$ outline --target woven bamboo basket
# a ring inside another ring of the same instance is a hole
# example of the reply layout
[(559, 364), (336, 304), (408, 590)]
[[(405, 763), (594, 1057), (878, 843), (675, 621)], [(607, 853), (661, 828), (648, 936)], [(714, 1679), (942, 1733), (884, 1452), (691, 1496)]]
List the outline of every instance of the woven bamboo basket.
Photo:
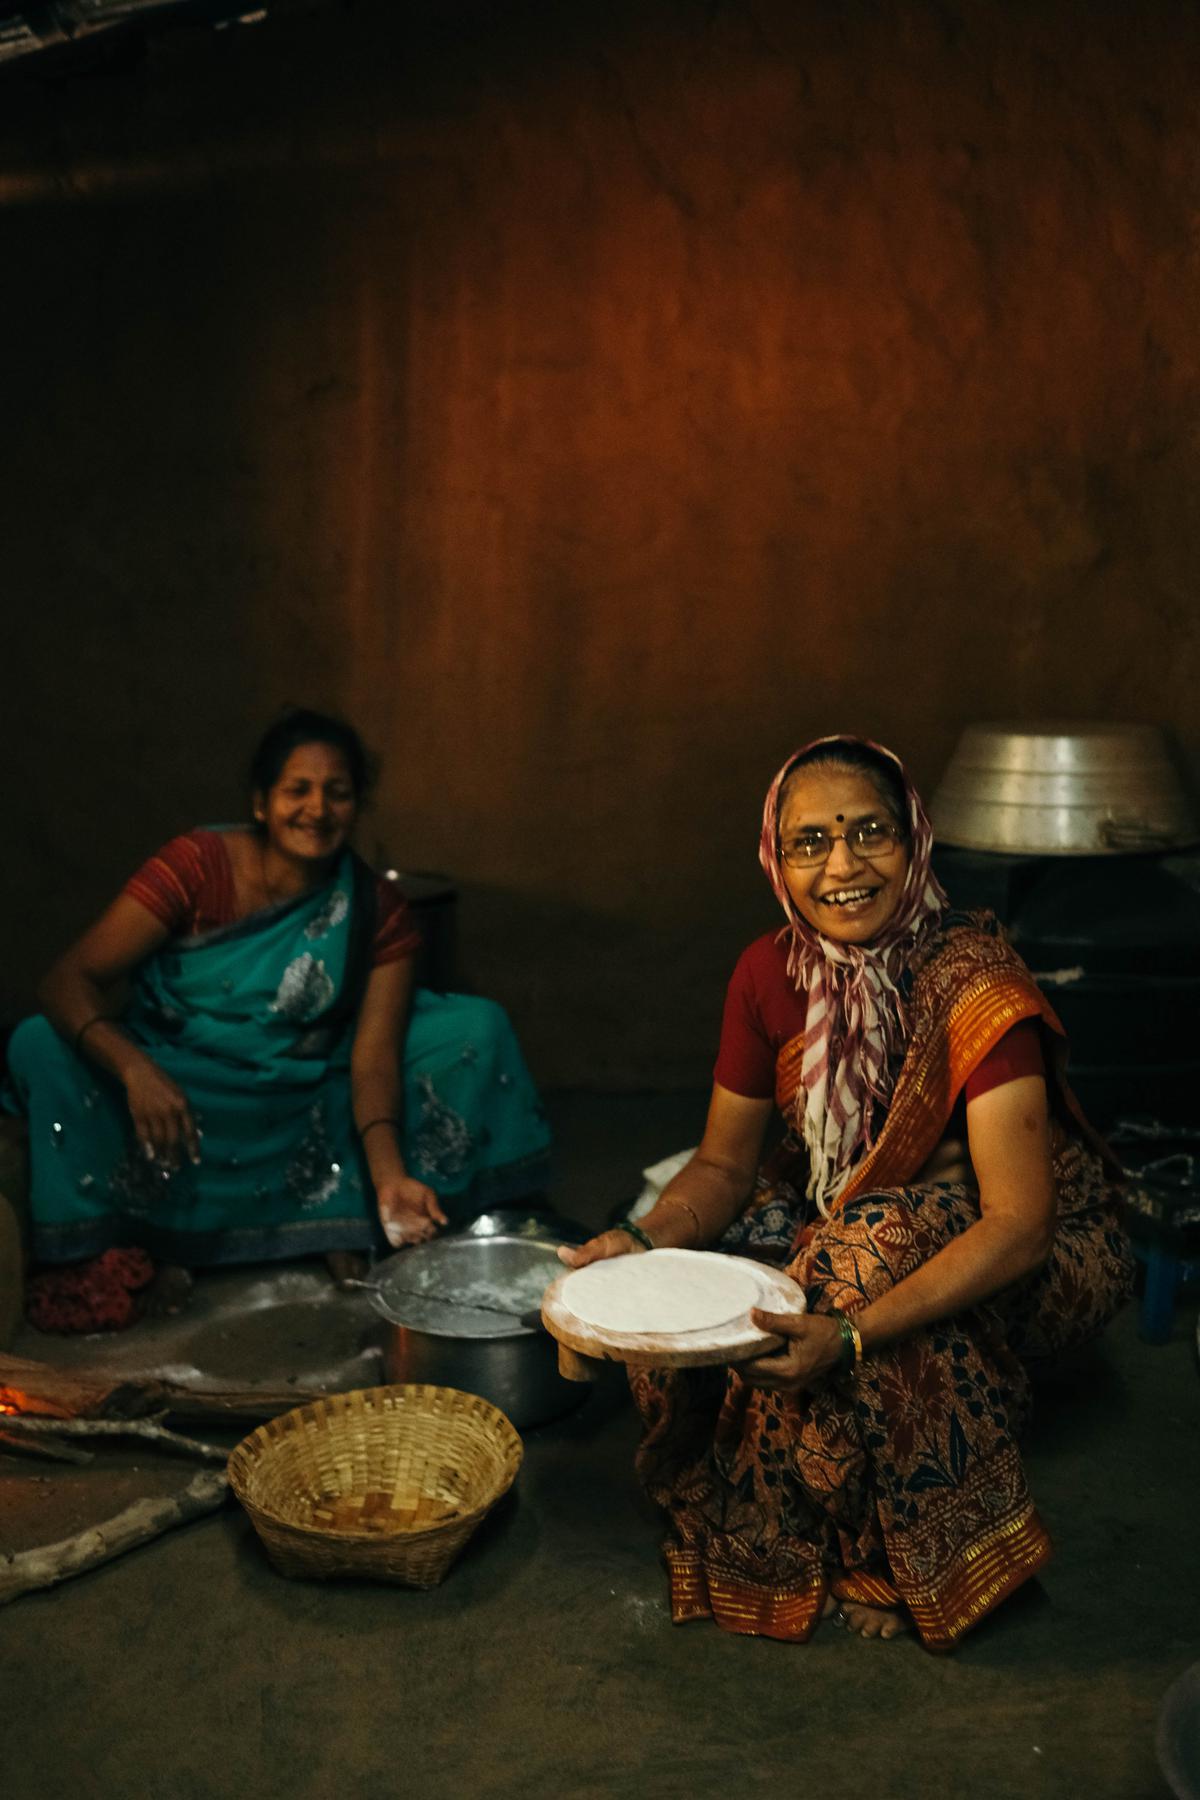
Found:
[(356, 1576), (427, 1588), (438, 1584), (483, 1518), (514, 1482), (524, 1453), (521, 1439), (504, 1413), (481, 1397), (448, 1387), (412, 1384), (359, 1390), (306, 1404), (260, 1426), (235, 1448), (229, 1462), (230, 1481), (276, 1568), (286, 1576)]

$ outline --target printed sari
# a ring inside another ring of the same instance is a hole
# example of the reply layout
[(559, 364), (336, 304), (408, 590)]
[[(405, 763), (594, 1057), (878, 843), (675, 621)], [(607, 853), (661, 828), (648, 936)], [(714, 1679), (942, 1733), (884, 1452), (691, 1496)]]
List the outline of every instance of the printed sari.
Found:
[[(733, 1370), (634, 1372), (630, 1380), (647, 1429), (638, 1454), (639, 1472), (672, 1524), (666, 1552), (674, 1621), (708, 1616), (730, 1631), (804, 1641), (816, 1627), (829, 1597), (879, 1606), (905, 1605), (926, 1647), (944, 1651), (1044, 1564), (1052, 1547), (1029, 1492), (1016, 1441), (1029, 1413), (1031, 1368), (1099, 1332), (1131, 1290), (1132, 1263), (1102, 1147), (1085, 1126), (1062, 1076), (1062, 1028), (1023, 964), (983, 915), (948, 919), (913, 961), (905, 986), (911, 1029), (883, 1127), (825, 1219), (810, 1223), (805, 1199), (808, 1154), (793, 1133), (763, 1168), (757, 1194), (717, 1247), (783, 1265), (803, 1285), (813, 1311), (857, 1310), (912, 1272), (979, 1217), (978, 1195), (969, 1182), (921, 1182), (919, 1173), (943, 1137), (966, 1079), (1015, 1022), (1036, 1017), (1055, 1056), (1051, 1087), (1053, 1164), (1059, 1207), (1055, 1244), (1043, 1267), (979, 1307), (917, 1332), (808, 1393), (778, 1394), (751, 1387)], [(787, 1116), (795, 1095), (804, 1045), (796, 1039), (778, 1053), (777, 1100)]]
[[(120, 1245), (140, 1245), (158, 1258), (192, 1267), (385, 1247), (351, 1110), (350, 1063), (354, 1021), (367, 978), (373, 915), (370, 871), (347, 851), (328, 885), (221, 929), (167, 944), (138, 969), (121, 1025), (187, 1096), (201, 1134), (201, 1161), (173, 1172), (148, 1159), (134, 1140), (121, 1086), (78, 1055), (41, 1016), (23, 1021), (8, 1046), (12, 1088), (30, 1123), (32, 1255), (45, 1262), (76, 1261)], [(535, 1090), (504, 1012), (490, 1000), (417, 991), (404, 1047), (404, 1153), (409, 1172), (434, 1187), (452, 1219), (463, 1219), (544, 1185), (550, 1138)]]

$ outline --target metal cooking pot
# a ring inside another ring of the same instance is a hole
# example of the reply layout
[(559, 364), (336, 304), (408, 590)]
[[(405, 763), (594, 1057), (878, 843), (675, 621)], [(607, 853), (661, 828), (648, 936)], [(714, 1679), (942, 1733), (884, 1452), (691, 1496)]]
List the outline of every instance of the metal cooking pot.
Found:
[(972, 725), (963, 731), (932, 800), (931, 815), (939, 842), (970, 849), (1012, 854), (1103, 855), (1175, 849), (1194, 843), (1200, 834), (1196, 811), (1173, 761), (1163, 731), (1157, 727), (1125, 724), (1045, 722), (1029, 724), (1003, 723)]
[(377, 1266), (370, 1282), (374, 1307), (386, 1322), (384, 1357), (389, 1382), (424, 1382), (455, 1387), (478, 1394), (500, 1407), (518, 1429), (558, 1418), (580, 1403), (588, 1390), (559, 1376), (556, 1343), (540, 1326), (521, 1321), (539, 1306), (541, 1293), (564, 1270), (554, 1251), (561, 1242), (581, 1242), (589, 1234), (556, 1216), (493, 1213), (476, 1220), (464, 1231), (398, 1252)]

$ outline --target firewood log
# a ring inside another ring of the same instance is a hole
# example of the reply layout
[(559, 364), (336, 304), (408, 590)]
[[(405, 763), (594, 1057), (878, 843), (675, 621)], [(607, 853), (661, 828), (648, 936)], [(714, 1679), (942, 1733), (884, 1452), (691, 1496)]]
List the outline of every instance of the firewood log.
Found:
[(138, 1414), (154, 1409), (146, 1390), (152, 1384), (131, 1382), (123, 1377), (95, 1375), (62, 1369), (2, 1352), (0, 1356), (0, 1407), (47, 1416), (68, 1418), (117, 1413)]
[(200, 1458), (227, 1462), (228, 1449), (176, 1433), (154, 1422), (141, 1419), (96, 1420), (90, 1419), (45, 1419), (23, 1414), (5, 1416), (4, 1433), (19, 1440), (24, 1433), (32, 1436), (49, 1435), (56, 1439), (66, 1436), (91, 1437), (132, 1437)]
[(228, 1485), (224, 1471), (207, 1470), (197, 1474), (185, 1489), (170, 1497), (138, 1500), (111, 1518), (68, 1539), (29, 1550), (8, 1554), (0, 1552), (0, 1604), (4, 1604), (25, 1593), (52, 1585), (97, 1566), (156, 1537), (175, 1526), (216, 1510), (225, 1501)]
[(133, 1380), (121, 1375), (63, 1369), (0, 1352), (0, 1410), (7, 1408), (46, 1417), (137, 1417), (152, 1413), (167, 1413), (181, 1417), (240, 1420), (263, 1420), (322, 1396), (310, 1390), (291, 1388), (272, 1390), (230, 1386), (200, 1390), (149, 1377)]
[(0, 1428), (0, 1452), (79, 1465), (89, 1464), (95, 1459), (92, 1452), (81, 1450), (73, 1446), (59, 1444), (51, 1440), (34, 1437), (18, 1431), (8, 1431)]

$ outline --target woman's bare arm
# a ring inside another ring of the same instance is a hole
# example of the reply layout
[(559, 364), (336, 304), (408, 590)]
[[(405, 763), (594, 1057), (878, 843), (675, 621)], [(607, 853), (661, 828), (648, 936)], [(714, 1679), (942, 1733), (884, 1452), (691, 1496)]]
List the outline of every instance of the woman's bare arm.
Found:
[[(967, 1108), (968, 1142), (979, 1191), (980, 1218), (897, 1285), (853, 1315), (865, 1352), (887, 1345), (932, 1322), (952, 1316), (997, 1293), (1040, 1265), (1053, 1244), (1057, 1198), (1052, 1174), (1046, 1082), (1040, 1074), (1008, 1082), (970, 1101)], [(795, 1320), (771, 1314), (755, 1313), (757, 1323), (792, 1340), (779, 1355), (746, 1365), (742, 1372), (759, 1386), (805, 1387), (837, 1364), (842, 1350), (836, 1324), (821, 1314)]]
[(904, 1335), (939, 1318), (949, 1317), (993, 1295), (1039, 1266), (1052, 1246), (1056, 1216), (1056, 1196), (1052, 1172), (1046, 1083), (1041, 1075), (1028, 1075), (992, 1089), (967, 1104), (968, 1143), (979, 1191), (980, 1219), (899, 1284), (855, 1315), (865, 1349)]
[(115, 1010), (115, 991), (134, 970), (168, 940), (168, 930), (144, 905), (123, 893), (55, 963), (39, 986), (39, 998), (54, 1027), (87, 1059), (116, 1078), (124, 1086), (135, 1131), (146, 1155), (176, 1165), (184, 1154), (199, 1161), (199, 1137), (185, 1094), (110, 1016)]
[(433, 1190), (407, 1174), (402, 1155), (403, 1049), (413, 994), (413, 964), (410, 957), (379, 965), (371, 973), (357, 1019), (351, 1057), (351, 1082), (353, 1114), (362, 1142), (374, 1186), (382, 1225), (390, 1243), (398, 1245), (431, 1236), (436, 1225), (448, 1222)]
[[(685, 1167), (667, 1184), (652, 1211), (637, 1222), (657, 1247), (697, 1248), (714, 1243), (747, 1202), (753, 1188), (773, 1101), (744, 1098), (714, 1083), (705, 1130), (700, 1146)], [(611, 1229), (577, 1249), (560, 1248), (559, 1257), (573, 1268), (640, 1248), (628, 1233)]]
[(84, 1031), (80, 1052), (121, 1079), (128, 1062), (145, 1056), (124, 1033), (107, 1022), (92, 1024), (97, 1018), (104, 1020), (112, 1007), (114, 990), (144, 961), (167, 941), (168, 929), (144, 906), (127, 894), (121, 894), (54, 964), (39, 985), (38, 996), (53, 1025), (72, 1043)]
[(381, 1125), (368, 1136), (378, 1141), (373, 1153), (368, 1156), (372, 1169), (404, 1171), (399, 1145), (399, 1129), (402, 1123), (402, 1059), (413, 990), (412, 960), (404, 958), (375, 967), (371, 972), (356, 1021), (351, 1058), (352, 1099), (355, 1122), (359, 1130), (375, 1119), (395, 1119), (396, 1129)]

